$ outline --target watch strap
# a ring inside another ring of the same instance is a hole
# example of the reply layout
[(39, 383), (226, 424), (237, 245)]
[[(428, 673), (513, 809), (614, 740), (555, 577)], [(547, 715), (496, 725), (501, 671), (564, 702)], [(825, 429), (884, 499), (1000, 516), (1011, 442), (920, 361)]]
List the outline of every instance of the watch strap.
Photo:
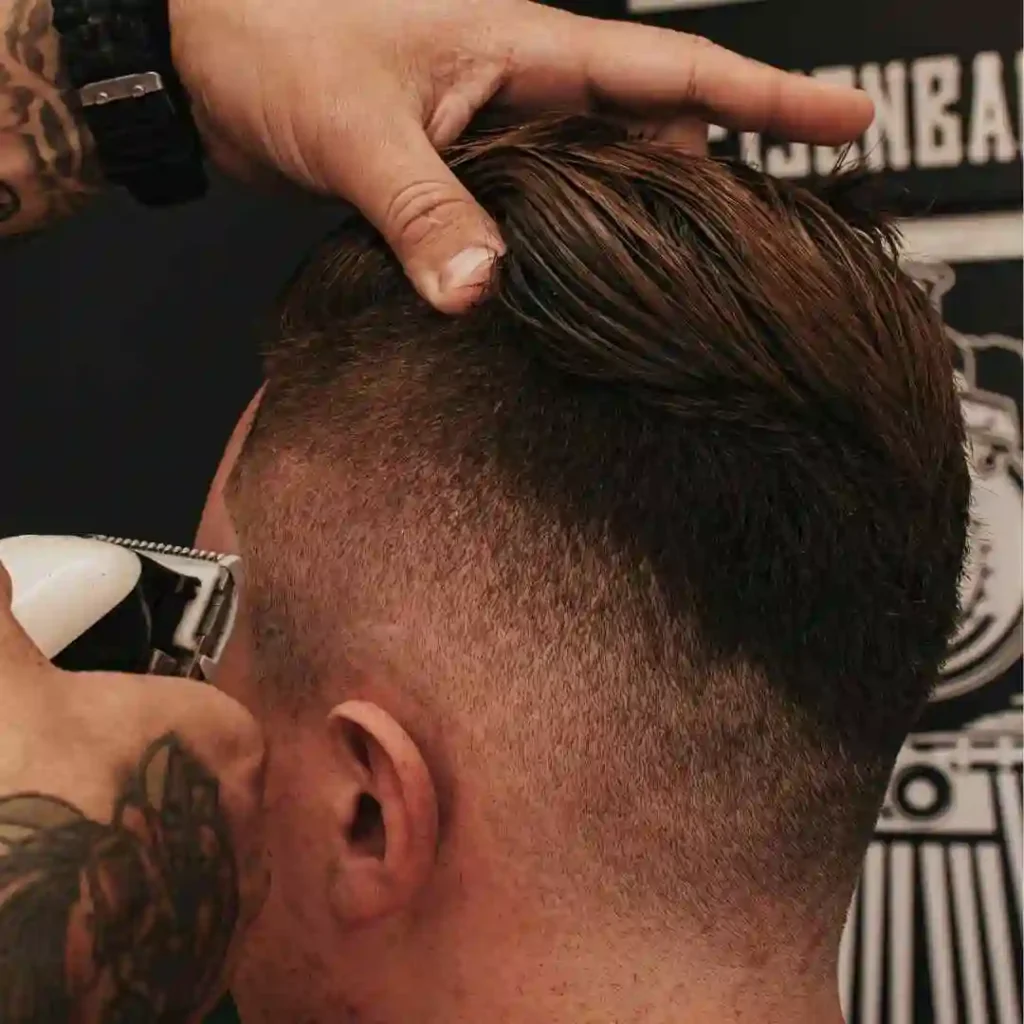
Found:
[(207, 185), (200, 139), (191, 115), (188, 98), (171, 64), (170, 37), (166, 0), (53, 0), (55, 27), (60, 36), (63, 64), (95, 143), (98, 160), (108, 180), (123, 187), (145, 205), (166, 205), (197, 198), (205, 193)]

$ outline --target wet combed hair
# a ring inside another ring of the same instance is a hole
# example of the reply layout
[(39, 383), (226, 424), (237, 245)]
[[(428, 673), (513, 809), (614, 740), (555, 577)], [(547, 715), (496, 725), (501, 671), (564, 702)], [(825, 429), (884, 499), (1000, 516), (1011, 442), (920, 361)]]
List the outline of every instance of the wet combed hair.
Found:
[(955, 620), (970, 489), (950, 349), (927, 298), (899, 268), (894, 231), (862, 204), (857, 174), (799, 187), (738, 164), (685, 154), (597, 119), (575, 117), (488, 133), (452, 148), (449, 163), (499, 223), (508, 247), (487, 300), (462, 318), (439, 316), (417, 297), (385, 245), (364, 222), (348, 222), (306, 264), (286, 296), (280, 337), (267, 358), (268, 388), (232, 485), (231, 501), (247, 562), (258, 649), (269, 687), (280, 700), (303, 700), (354, 648), (381, 645), (442, 735), (456, 770), (485, 774), (510, 847), (606, 898), (655, 905), (735, 929), (772, 905), (808, 920), (845, 909), (896, 752), (930, 694)]

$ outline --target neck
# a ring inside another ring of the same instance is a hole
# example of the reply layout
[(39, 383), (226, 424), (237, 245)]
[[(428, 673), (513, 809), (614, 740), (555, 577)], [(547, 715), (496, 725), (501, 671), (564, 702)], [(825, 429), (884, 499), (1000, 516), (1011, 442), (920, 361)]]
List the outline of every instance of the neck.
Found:
[(539, 1019), (551, 1024), (755, 1024), (843, 1024), (834, 972), (829, 978), (785, 975), (732, 967), (698, 968), (681, 953), (671, 959), (659, 955), (644, 961), (610, 954), (589, 957), (580, 950), (569, 947), (520, 967), (514, 974), (508, 970), (492, 972), (483, 998), (472, 1006), (460, 1006), (458, 1015), (442, 1014), (447, 1021), (491, 1020), (503, 1024), (533, 1024)]
[(798, 955), (777, 953), (780, 935), (768, 930), (761, 954), (712, 955), (689, 942), (648, 935), (626, 937), (600, 925), (564, 927), (538, 914), (528, 921), (512, 912), (495, 914), (471, 929), (433, 920), (419, 921), (414, 942), (407, 946), (401, 934), (385, 928), (379, 936), (363, 932), (350, 947), (333, 947), (329, 940), (315, 962), (304, 962), (281, 974), (256, 961), (254, 971), (240, 970), (236, 992), (244, 1024), (272, 1024), (285, 1019), (315, 1024), (481, 1024), (701, 1024), (844, 1024), (838, 1000), (836, 941), (810, 942)]
[[(469, 949), (441, 941), (422, 967), (426, 974), (420, 992), (429, 994), (430, 1012), (415, 1017), (424, 1024), (467, 1024), (483, 1021), (508, 1024), (656, 1024), (843, 1024), (837, 984), (837, 945), (830, 934), (808, 942), (799, 954), (779, 952), (781, 933), (758, 953), (721, 954), (682, 939), (646, 932), (625, 934), (613, 925), (582, 928), (579, 920), (571, 928), (538, 914), (529, 925), (512, 914), (495, 915), (490, 925), (461, 933), (475, 936)], [(394, 1020), (411, 1019), (399, 1012)]]

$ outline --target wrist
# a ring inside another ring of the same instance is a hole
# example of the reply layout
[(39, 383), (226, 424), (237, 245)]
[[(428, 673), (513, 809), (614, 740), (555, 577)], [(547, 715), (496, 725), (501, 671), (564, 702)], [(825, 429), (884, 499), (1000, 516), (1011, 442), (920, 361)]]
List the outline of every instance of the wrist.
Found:
[(202, 149), (186, 93), (172, 63), (168, 0), (53, 0), (55, 29), (60, 37), (62, 62), (94, 142), (98, 161), (108, 182), (123, 187), (144, 205), (162, 206), (197, 198), (207, 191)]

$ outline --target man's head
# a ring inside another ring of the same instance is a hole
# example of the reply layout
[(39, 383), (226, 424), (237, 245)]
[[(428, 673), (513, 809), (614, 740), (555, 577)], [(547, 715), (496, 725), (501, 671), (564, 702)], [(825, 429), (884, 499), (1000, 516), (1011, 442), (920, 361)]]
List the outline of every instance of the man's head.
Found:
[[(586, 118), (486, 135), (453, 151), (450, 162), (500, 225), (508, 247), (488, 299), (469, 315), (447, 320), (420, 302), (380, 239), (353, 221), (312, 257), (290, 289), (259, 410), (224, 493), (247, 570), (248, 681), (237, 690), (267, 723), (275, 884), (264, 928), (277, 949), (256, 947), (243, 983), (257, 1002), (272, 1000), (274, 962), (310, 995), (303, 1012), (342, 996), (369, 1020), (512, 1020), (517, 999), (525, 1019), (602, 1020), (579, 1000), (588, 989), (616, 1021), (654, 998), (692, 1012), (748, 994), (769, 1013), (771, 983), (814, 989), (834, 977), (834, 947), (895, 753), (930, 692), (955, 615), (969, 491), (949, 350), (925, 296), (899, 271), (892, 235), (857, 205), (856, 179), (836, 179), (812, 193), (744, 167), (686, 155)], [(555, 991), (560, 997), (538, 1016), (526, 1012)]]

